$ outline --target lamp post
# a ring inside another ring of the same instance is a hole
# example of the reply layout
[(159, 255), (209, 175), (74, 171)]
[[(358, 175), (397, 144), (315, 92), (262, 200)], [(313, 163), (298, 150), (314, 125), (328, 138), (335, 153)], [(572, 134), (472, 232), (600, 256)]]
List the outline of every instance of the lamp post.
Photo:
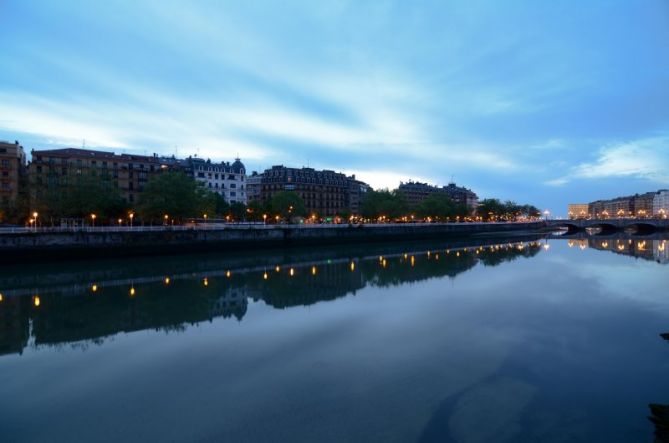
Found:
[(168, 214), (165, 214), (164, 217), (164, 225), (167, 226), (168, 222)]
[(547, 208), (543, 213), (545, 217), (545, 220), (548, 220), (550, 213), (550, 212)]
[(32, 215), (33, 216), (34, 226), (35, 230), (36, 230), (38, 218), (38, 212), (34, 211)]
[(129, 213), (130, 225), (131, 229), (133, 226), (133, 222), (134, 214), (135, 213), (131, 212)]
[(90, 217), (91, 217), (92, 221), (92, 227), (95, 227), (95, 219), (97, 218), (96, 214), (92, 213)]
[(207, 220), (207, 216), (208, 217), (206, 213), (204, 214), (203, 214), (205, 226), (206, 229)]
[(263, 222), (264, 226), (266, 224), (267, 214), (263, 214)]

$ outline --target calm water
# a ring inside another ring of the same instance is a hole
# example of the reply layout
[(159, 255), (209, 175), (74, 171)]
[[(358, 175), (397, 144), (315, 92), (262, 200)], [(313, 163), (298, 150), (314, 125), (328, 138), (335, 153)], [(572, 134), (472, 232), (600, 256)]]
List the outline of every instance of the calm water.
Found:
[(669, 242), (658, 239), (517, 239), (438, 243), (408, 243), (341, 248), (259, 252), (229, 256), (208, 255), (6, 267), (0, 273), (0, 441), (116, 441), (457, 442), (653, 442), (649, 403), (669, 404), (669, 342), (659, 335), (669, 331)]

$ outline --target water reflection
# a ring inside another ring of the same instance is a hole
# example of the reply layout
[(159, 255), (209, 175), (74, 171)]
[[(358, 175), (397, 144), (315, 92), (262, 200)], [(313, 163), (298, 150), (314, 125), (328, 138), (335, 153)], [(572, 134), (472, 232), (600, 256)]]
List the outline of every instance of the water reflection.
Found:
[(668, 345), (656, 335), (669, 325), (669, 305), (665, 301), (667, 267), (657, 261), (661, 238), (524, 238), (501, 240), (413, 243), (305, 250), (267, 251), (229, 256), (206, 255), (56, 264), (0, 269), (0, 372), (4, 377), (0, 387), (0, 426), (7, 441), (95, 441), (103, 434), (110, 441), (509, 441), (648, 441), (654, 432), (660, 442), (666, 429)]
[(113, 279), (104, 279), (105, 270), (89, 271), (96, 282), (78, 281), (82, 274), (64, 271), (42, 275), (39, 281), (55, 283), (36, 285), (33, 273), (0, 277), (7, 296), (0, 306), (0, 354), (21, 353), (29, 343), (38, 346), (90, 341), (99, 344), (106, 337), (117, 333), (149, 329), (180, 332), (187, 326), (219, 317), (243, 320), (250, 300), (261, 301), (277, 310), (336, 299), (356, 292), (366, 286), (388, 287), (439, 277), (453, 278), (477, 265), (494, 266), (523, 257), (532, 257), (541, 252), (543, 243), (536, 238), (492, 244), (483, 240), (473, 245), (446, 244), (428, 249), (420, 243), (407, 252), (407, 246), (383, 246), (367, 249), (368, 255), (350, 256), (353, 251), (345, 250), (332, 258), (314, 257), (312, 253), (287, 257), (291, 261), (269, 266), (275, 272), (267, 273), (268, 264), (258, 264), (251, 260), (244, 261), (236, 268), (229, 268), (228, 259), (210, 262), (206, 269), (181, 267), (165, 276), (165, 266), (160, 267), (157, 274), (136, 275), (136, 265), (115, 270)]
[(577, 247), (582, 250), (589, 248), (621, 254), (653, 261), (663, 264), (669, 263), (669, 241), (666, 239), (643, 239), (621, 238), (600, 239), (596, 238), (567, 239), (568, 246), (571, 248)]

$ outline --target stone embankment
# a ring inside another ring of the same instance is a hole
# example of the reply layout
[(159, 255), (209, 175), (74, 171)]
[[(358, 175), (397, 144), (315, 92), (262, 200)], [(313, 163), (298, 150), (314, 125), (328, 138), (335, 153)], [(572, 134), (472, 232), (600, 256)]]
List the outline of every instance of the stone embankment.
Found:
[(507, 234), (537, 232), (546, 228), (545, 222), (528, 222), (524, 223), (460, 223), (341, 225), (228, 225), (213, 226), (150, 228), (97, 228), (81, 230), (24, 230), (0, 233), (0, 262), (10, 262), (25, 259), (49, 258), (103, 257), (205, 251), (235, 252), (244, 249), (296, 246), (303, 246), (402, 240), (451, 238), (478, 235)]

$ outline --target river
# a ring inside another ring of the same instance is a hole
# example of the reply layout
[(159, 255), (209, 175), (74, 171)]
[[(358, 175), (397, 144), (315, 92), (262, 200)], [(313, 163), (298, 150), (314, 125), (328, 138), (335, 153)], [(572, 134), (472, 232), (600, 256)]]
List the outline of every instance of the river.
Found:
[(669, 240), (661, 237), (564, 238), (536, 236), (436, 242), (421, 242), (177, 256), (12, 265), (0, 269), (0, 440), (4, 442), (175, 441), (286, 442), (594, 442), (653, 441), (650, 404), (669, 404), (669, 342), (659, 335), (669, 331)]

